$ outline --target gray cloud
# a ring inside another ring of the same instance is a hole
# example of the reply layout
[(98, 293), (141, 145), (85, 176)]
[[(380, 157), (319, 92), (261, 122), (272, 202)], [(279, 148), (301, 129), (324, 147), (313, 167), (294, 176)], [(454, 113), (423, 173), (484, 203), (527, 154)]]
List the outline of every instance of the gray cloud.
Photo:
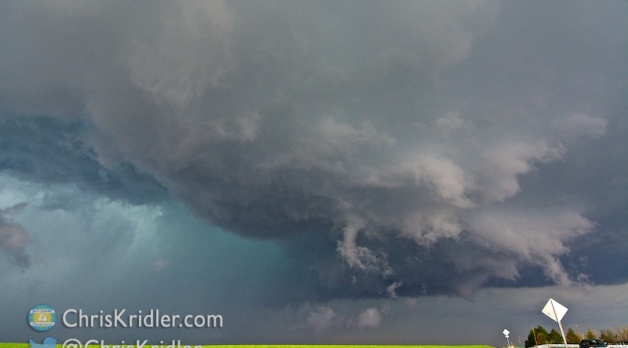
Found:
[(10, 216), (18, 213), (26, 207), (26, 203), (19, 203), (4, 209), (0, 209), (0, 252), (7, 254), (18, 267), (23, 268), (29, 267), (31, 262), (30, 257), (26, 251), (26, 246), (32, 241), (28, 233), (21, 225), (10, 220)]
[[(6, 49), (2, 59), (0, 95), (6, 137), (2, 166), (35, 181), (69, 181), (115, 198), (147, 203), (164, 197), (166, 191), (212, 224), (247, 237), (276, 240), (305, 269), (312, 270), (318, 299), (452, 293), (467, 297), (495, 278), (515, 283), (528, 268), (543, 270), (543, 283), (570, 284), (580, 279), (563, 265), (573, 243), (596, 232), (596, 221), (589, 213), (590, 193), (599, 189), (601, 181), (571, 171), (586, 154), (587, 144), (616, 149), (626, 131), (620, 96), (627, 81), (616, 73), (625, 70), (625, 37), (611, 36), (626, 25), (616, 15), (594, 25), (589, 18), (610, 13), (617, 2), (597, 8), (583, 3), (539, 6), (482, 1), (464, 2), (321, 3), (161, 2), (126, 5), (115, 2), (86, 4), (70, 3), (2, 3), (0, 42)], [(608, 153), (599, 154), (599, 167), (612, 163), (625, 175), (625, 161)], [(580, 194), (555, 182), (563, 178), (588, 189)], [(583, 26), (589, 30), (581, 35), (562, 35)], [(614, 186), (626, 191), (625, 179)], [(542, 194), (553, 189), (553, 198)]]
[(310, 313), (307, 319), (307, 323), (311, 326), (317, 331), (322, 331), (327, 329), (331, 327), (333, 321), (337, 316), (331, 308), (327, 307), (320, 306), (315, 310)]
[(376, 328), (380, 325), (382, 318), (380, 313), (377, 308), (371, 308), (366, 309), (359, 314), (357, 318), (357, 324), (358, 328), (363, 329), (371, 329)]

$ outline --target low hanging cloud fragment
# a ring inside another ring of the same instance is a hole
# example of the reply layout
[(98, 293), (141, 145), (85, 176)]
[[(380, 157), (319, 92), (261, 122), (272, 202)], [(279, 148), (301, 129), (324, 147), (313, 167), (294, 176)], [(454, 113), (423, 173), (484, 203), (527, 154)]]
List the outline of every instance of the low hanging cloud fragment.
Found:
[(26, 250), (26, 246), (32, 241), (28, 233), (20, 224), (12, 222), (10, 219), (11, 216), (20, 212), (26, 207), (26, 203), (20, 203), (4, 209), (0, 209), (0, 255), (4, 254), (21, 269), (25, 269), (29, 267), (31, 263), (30, 257)]
[(366, 309), (358, 315), (356, 324), (359, 329), (372, 329), (377, 328), (380, 324), (382, 320), (381, 314), (377, 308), (371, 307)]
[(318, 332), (326, 330), (332, 327), (333, 323), (337, 316), (337, 315), (332, 308), (328, 307), (319, 306), (313, 311), (308, 315), (307, 321), (308, 325)]

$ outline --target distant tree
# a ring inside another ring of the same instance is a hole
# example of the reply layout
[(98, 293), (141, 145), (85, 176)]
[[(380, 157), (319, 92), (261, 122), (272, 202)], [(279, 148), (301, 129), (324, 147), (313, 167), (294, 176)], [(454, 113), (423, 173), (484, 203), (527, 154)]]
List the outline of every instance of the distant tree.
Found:
[(569, 327), (567, 332), (566, 335), (567, 343), (572, 344), (577, 344), (583, 339), (572, 329), (574, 328)]
[[(565, 336), (568, 344), (577, 344), (584, 338), (589, 339), (596, 339), (598, 338), (610, 344), (624, 344), (628, 343), (628, 325), (623, 325), (612, 329), (606, 328), (600, 329), (599, 337), (593, 329), (588, 328), (584, 337), (580, 334), (577, 334), (570, 326), (568, 329)], [(546, 329), (540, 325), (529, 330), (529, 334), (525, 342), (525, 347), (528, 348), (538, 345), (549, 344), (559, 344), (563, 343), (562, 337), (556, 329), (553, 329), (548, 333)]]
[(528, 348), (533, 347), (536, 345), (536, 341), (534, 332), (533, 330), (535, 329), (531, 329), (527, 338), (525, 341), (525, 348)]
[(536, 345), (536, 341), (533, 329), (531, 329), (527, 338), (524, 343), (525, 348), (528, 348), (533, 347)]
[(532, 328), (529, 333), (528, 338), (525, 342), (525, 348), (533, 347), (537, 345), (545, 344), (549, 343), (549, 335), (545, 328), (540, 325), (535, 328)]
[(545, 328), (540, 325), (535, 328), (537, 343), (539, 345), (541, 345), (550, 343), (549, 338), (549, 334)]
[(615, 330), (617, 337), (617, 341), (620, 342), (625, 343), (623, 344), (628, 343), (628, 326), (620, 326), (622, 327), (617, 327)]
[(551, 343), (549, 338), (549, 334), (542, 332), (536, 334), (536, 337), (538, 345), (542, 345)]
[(617, 343), (617, 336), (613, 329), (601, 329), (599, 338), (607, 343), (608, 343), (612, 344)]
[(552, 329), (549, 334), (548, 336), (549, 340), (549, 343), (555, 344), (559, 344), (564, 343), (562, 336), (557, 330), (553, 329)]

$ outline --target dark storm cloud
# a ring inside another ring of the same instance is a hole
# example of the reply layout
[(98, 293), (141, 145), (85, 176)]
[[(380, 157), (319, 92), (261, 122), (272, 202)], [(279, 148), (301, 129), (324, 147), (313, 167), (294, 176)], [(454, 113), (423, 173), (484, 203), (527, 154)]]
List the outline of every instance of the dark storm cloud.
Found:
[[(567, 169), (585, 167), (593, 155), (585, 150), (589, 143), (610, 150), (598, 155), (598, 168), (617, 168), (615, 188), (625, 191), (625, 160), (613, 153), (626, 133), (624, 100), (614, 97), (626, 89), (625, 72), (625, 23), (618, 14), (626, 4), (612, 2), (599, 7), (587, 3), (519, 4), (487, 2), (255, 2), (159, 2), (126, 4), (114, 2), (84, 3), (70, 1), (59, 3), (2, 3), (0, 43), (3, 47), (0, 98), (5, 113), (30, 119), (6, 122), (4, 146), (23, 155), (3, 159), (3, 167), (44, 182), (61, 176), (112, 196), (150, 200), (159, 195), (160, 186), (210, 222), (246, 237), (275, 239), (308, 270), (321, 298), (457, 293), (466, 297), (493, 278), (515, 282), (529, 268), (542, 270), (543, 281), (565, 285), (584, 278), (564, 267), (572, 243), (603, 228), (588, 214), (590, 197), (601, 181)], [(554, 189), (552, 198), (542, 193), (556, 186), (555, 178), (568, 177), (582, 192)], [(59, 134), (80, 135), (78, 148), (65, 145)], [(63, 166), (43, 167), (44, 155), (60, 160)], [(33, 114), (56, 118), (40, 127)], [(63, 128), (62, 122), (76, 122), (86, 128)], [(367, 326), (375, 322), (375, 311), (365, 314)], [(581, 35), (566, 35), (583, 25), (588, 30)], [(102, 179), (102, 174), (114, 176), (114, 184)]]
[[(60, 121), (44, 117), (18, 118), (5, 116), (0, 118), (0, 169), (26, 180), (51, 183), (73, 183), (83, 189), (101, 192), (114, 199), (123, 199), (132, 203), (152, 202), (165, 197), (165, 191), (153, 177), (141, 172), (130, 163), (119, 163), (110, 167), (98, 161), (98, 154), (85, 144), (84, 135), (87, 127), (76, 121)], [(59, 204), (68, 204), (72, 201), (63, 198), (63, 202), (48, 202), (52, 208)]]

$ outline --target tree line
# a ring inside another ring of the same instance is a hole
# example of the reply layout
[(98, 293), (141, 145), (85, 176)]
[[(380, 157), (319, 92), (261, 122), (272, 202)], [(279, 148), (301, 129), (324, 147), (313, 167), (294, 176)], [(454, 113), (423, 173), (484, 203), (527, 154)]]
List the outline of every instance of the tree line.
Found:
[[(600, 339), (607, 343), (612, 344), (623, 343), (628, 342), (628, 326), (621, 326), (611, 329), (601, 329), (599, 332), (599, 336), (594, 330), (589, 328), (583, 335), (577, 327), (577, 333), (573, 328), (569, 327), (565, 334), (567, 343), (572, 344), (579, 344), (582, 339)], [(549, 333), (544, 327), (540, 325), (535, 328), (532, 328), (525, 343), (525, 348), (546, 344), (562, 344), (563, 340), (561, 334), (556, 329), (552, 329)]]

